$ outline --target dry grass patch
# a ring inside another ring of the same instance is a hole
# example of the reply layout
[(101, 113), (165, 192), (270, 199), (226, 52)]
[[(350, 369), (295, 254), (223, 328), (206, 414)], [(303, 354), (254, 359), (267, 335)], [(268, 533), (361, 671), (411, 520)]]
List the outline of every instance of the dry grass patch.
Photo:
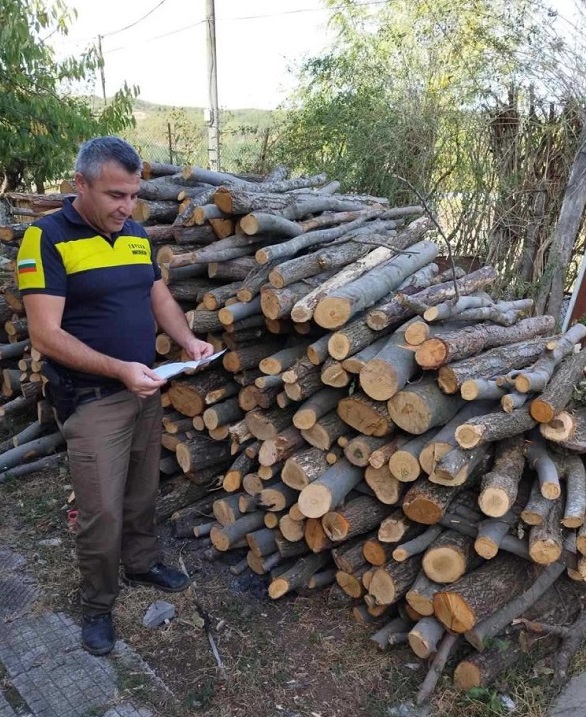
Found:
[[(368, 638), (373, 631), (353, 621), (347, 610), (329, 608), (324, 592), (308, 597), (288, 596), (274, 603), (266, 595), (266, 580), (249, 572), (235, 578), (224, 561), (208, 563), (194, 541), (177, 541), (170, 535), (168, 526), (161, 526), (161, 542), (166, 560), (176, 565), (182, 562), (194, 580), (193, 586), (183, 594), (164, 594), (145, 587), (133, 588), (122, 586), (114, 614), (119, 637), (143, 657), (175, 696), (156, 690), (144, 675), (120, 668), (120, 693), (133, 696), (166, 717), (277, 717), (392, 717), (395, 706), (413, 701), (427, 668), (406, 648), (397, 648), (382, 654)], [(0, 540), (26, 556), (43, 590), (39, 609), (60, 610), (79, 618), (77, 599), (78, 576), (72, 535), (66, 528), (66, 500), (70, 490), (67, 473), (39, 474), (0, 486)], [(497, 695), (508, 694), (516, 705), (515, 717), (544, 717), (554, 689), (545, 663), (535, 668), (528, 664), (503, 677), (495, 687), (464, 696), (451, 688), (452, 665), (440, 682), (427, 708), (409, 713), (409, 717), (428, 715), (435, 717), (490, 717), (508, 712)], [(143, 627), (142, 620), (148, 606), (157, 599), (174, 603), (177, 615), (167, 626), (153, 630)], [(212, 637), (224, 666), (223, 676), (212, 651), (208, 635)], [(61, 543), (53, 547), (39, 545), (40, 539), (59, 538)], [(586, 669), (586, 653), (580, 653), (574, 669)]]

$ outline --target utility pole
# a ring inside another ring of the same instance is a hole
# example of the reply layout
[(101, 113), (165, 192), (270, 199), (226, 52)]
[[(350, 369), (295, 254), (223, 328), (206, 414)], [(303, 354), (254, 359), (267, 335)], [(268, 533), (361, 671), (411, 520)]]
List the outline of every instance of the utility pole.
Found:
[(206, 113), (206, 119), (208, 123), (208, 162), (209, 168), (216, 171), (220, 171), (220, 136), (217, 79), (217, 65), (215, 19), (215, 0), (206, 0), (207, 51), (208, 85), (208, 107)]

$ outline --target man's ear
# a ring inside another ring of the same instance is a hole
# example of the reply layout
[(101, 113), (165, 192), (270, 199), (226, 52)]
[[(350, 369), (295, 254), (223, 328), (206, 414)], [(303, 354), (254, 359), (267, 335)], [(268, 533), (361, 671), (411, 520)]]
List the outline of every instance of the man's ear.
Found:
[(77, 191), (82, 193), (88, 187), (88, 183), (86, 179), (82, 173), (76, 171), (75, 176), (75, 185)]

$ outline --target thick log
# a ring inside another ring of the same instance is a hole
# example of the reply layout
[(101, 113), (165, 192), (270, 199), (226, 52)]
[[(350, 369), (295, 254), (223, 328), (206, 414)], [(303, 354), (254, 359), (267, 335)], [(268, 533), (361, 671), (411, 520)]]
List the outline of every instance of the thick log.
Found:
[(302, 450), (296, 453), (285, 461), (281, 476), (284, 483), (292, 488), (300, 491), (306, 486), (316, 480), (327, 471), (330, 467), (326, 457), (326, 453), (319, 448), (311, 447)]
[(513, 370), (522, 368), (531, 364), (540, 356), (549, 338), (538, 338), (494, 348), (471, 358), (465, 359), (440, 367), (439, 371), (438, 382), (442, 390), (446, 393), (456, 393), (465, 381), (476, 379), (480, 377), (488, 378), (509, 373)]
[(373, 358), (368, 361), (360, 371), (360, 384), (365, 393), (375, 400), (388, 400), (406, 385), (418, 370), (413, 350), (402, 345), (404, 338), (403, 334), (396, 332)]
[(381, 522), (377, 532), (377, 536), (379, 541), (384, 544), (406, 541), (419, 534), (424, 530), (423, 526), (410, 520), (400, 508), (394, 510)]
[(208, 430), (212, 430), (216, 428), (241, 419), (244, 416), (238, 404), (238, 399), (234, 397), (220, 403), (216, 403), (213, 407), (207, 408), (203, 413), (203, 420), (205, 425)]
[(419, 462), (424, 471), (430, 475), (432, 474), (441, 458), (446, 455), (458, 445), (455, 436), (456, 428), (473, 416), (485, 414), (493, 404), (485, 402), (478, 402), (471, 404), (464, 404), (460, 410), (441, 428), (437, 434), (422, 447), (419, 456)]
[(504, 553), (498, 561), (494, 560), (465, 575), (462, 579), (451, 585), (449, 590), (437, 591), (433, 598), (434, 615), (452, 632), (460, 634), (469, 631), (478, 623), (486, 618), (513, 598), (522, 593), (527, 583), (533, 580), (536, 573), (535, 568), (524, 559)]
[(350, 264), (311, 291), (301, 299), (297, 301), (291, 311), (291, 318), (295, 321), (308, 321), (313, 318), (314, 310), (322, 299), (332, 293), (353, 282), (368, 272), (392, 258), (393, 254), (392, 249), (385, 247), (378, 247), (365, 256)]
[(270, 283), (277, 288), (281, 288), (310, 276), (316, 275), (327, 269), (334, 269), (352, 263), (368, 253), (370, 247), (366, 244), (355, 241), (349, 241), (315, 251), (309, 254), (285, 261), (272, 268), (269, 277)]
[(539, 427), (540, 432), (544, 438), (557, 444), (562, 448), (577, 454), (582, 454), (586, 453), (586, 409), (579, 408), (572, 412), (564, 411), (560, 412), (552, 421), (547, 424), (540, 424)]
[(472, 450), (465, 450), (458, 447), (453, 449), (439, 460), (433, 473), (429, 476), (429, 480), (437, 484), (449, 486), (455, 486), (464, 484), (474, 473), (479, 466), (485, 468), (491, 457), (491, 448), (490, 444), (483, 444)]
[(198, 472), (215, 465), (221, 465), (230, 461), (231, 454), (229, 445), (225, 442), (215, 441), (203, 435), (197, 435), (196, 437), (178, 445), (176, 451), (177, 460), (182, 470), (186, 473)]
[(444, 634), (445, 628), (439, 621), (432, 617), (424, 617), (416, 623), (409, 633), (408, 640), (410, 647), (417, 656), (423, 659), (427, 658), (437, 651), (438, 644)]
[(430, 525), (438, 523), (447, 511), (449, 505), (457, 493), (461, 490), (461, 486), (449, 487), (432, 483), (426, 477), (422, 477), (413, 483), (403, 498), (403, 510), (409, 518), (423, 524)]
[(574, 386), (582, 378), (586, 364), (586, 349), (570, 355), (563, 360), (557, 369), (554, 376), (547, 384), (542, 393), (532, 400), (529, 408), (531, 416), (540, 423), (548, 423), (567, 406), (572, 397)]
[(393, 422), (408, 433), (420, 435), (436, 426), (443, 425), (451, 419), (463, 405), (463, 400), (458, 396), (449, 396), (441, 393), (434, 376), (423, 377), (420, 382), (411, 385), (398, 392), (389, 400), (387, 405), (389, 414)]
[(379, 212), (376, 210), (366, 210), (354, 221), (344, 225), (326, 229), (321, 229), (309, 232), (303, 234), (280, 243), (271, 245), (258, 250), (255, 255), (257, 262), (261, 265), (277, 260), (294, 256), (304, 249), (323, 243), (333, 241), (361, 227), (370, 219), (376, 217)]
[(211, 540), (214, 547), (222, 552), (228, 551), (244, 538), (250, 532), (260, 529), (264, 524), (263, 514), (261, 510), (253, 513), (248, 513), (240, 517), (236, 520), (220, 528), (212, 528), (210, 535)]
[(214, 389), (222, 387), (228, 380), (227, 374), (223, 371), (214, 369), (203, 372), (187, 378), (173, 380), (167, 394), (174, 409), (185, 416), (193, 417), (203, 413), (205, 409), (205, 398), (208, 393)]
[(576, 324), (559, 338), (553, 339), (548, 343), (542, 356), (531, 368), (515, 375), (515, 389), (523, 394), (533, 391), (543, 391), (550, 380), (556, 368), (563, 359), (574, 350), (574, 346), (586, 337), (586, 325)]
[(264, 441), (261, 446), (258, 457), (260, 465), (269, 466), (284, 461), (292, 455), (303, 443), (303, 438), (300, 432), (295, 427), (291, 426), (275, 437)]
[(301, 432), (302, 437), (311, 445), (325, 451), (329, 450), (339, 437), (350, 434), (351, 430), (348, 425), (338, 416), (337, 411), (331, 411), (322, 417), (309, 429), (303, 429)]
[(332, 358), (341, 361), (357, 353), (381, 338), (381, 335), (390, 333), (397, 324), (387, 328), (382, 332), (375, 331), (367, 326), (364, 318), (360, 318), (351, 322), (338, 331), (328, 335), (327, 346), (328, 352)]
[(181, 476), (177, 481), (175, 489), (164, 495), (158, 496), (156, 503), (156, 520), (158, 524), (162, 524), (166, 520), (175, 512), (185, 507), (190, 505), (206, 496), (215, 482), (211, 475), (208, 484), (199, 485)]
[[(416, 576), (410, 588), (407, 592), (405, 596), (407, 604), (415, 610), (422, 616), (433, 616), (433, 597), (438, 591), (442, 589), (442, 585), (435, 583), (428, 578), (421, 569)], [(415, 555), (419, 555), (418, 551)]]
[(330, 357), (326, 360), (321, 368), (321, 380), (324, 385), (336, 388), (342, 388), (350, 384), (351, 380), (350, 374), (342, 368), (342, 364)]
[(419, 346), (416, 351), (415, 358), (418, 365), (427, 370), (436, 369), (446, 364), (466, 358), (487, 349), (512, 343), (521, 339), (531, 339), (537, 336), (551, 334), (555, 325), (555, 320), (549, 316), (540, 316), (523, 320), (511, 327), (505, 327), (482, 324), (465, 328), (429, 339)]
[[(370, 271), (361, 278), (355, 281), (325, 298), (321, 299), (314, 310), (314, 319), (318, 325), (328, 329), (338, 328), (348, 322), (350, 318), (361, 310), (373, 305), (377, 300), (381, 299), (396, 288), (408, 277), (434, 260), (437, 254), (437, 246), (430, 242), (422, 241), (409, 247), (403, 254)], [(427, 231), (427, 219), (426, 221), (425, 227)]]
[(327, 564), (330, 555), (323, 553), (309, 555), (299, 559), (294, 566), (273, 580), (270, 584), (268, 589), (269, 595), (272, 599), (276, 599), (298, 588), (306, 587), (311, 577)]
[(475, 649), (482, 651), (489, 646), (492, 638), (501, 633), (504, 628), (534, 605), (551, 587), (565, 569), (561, 563), (554, 563), (539, 572), (530, 587), (508, 603), (500, 610), (494, 613), (484, 620), (478, 623), (470, 630), (465, 633), (465, 637)]
[(280, 481), (274, 482), (271, 481), (271, 485), (263, 489), (260, 493), (259, 505), (270, 512), (281, 512), (295, 503), (298, 495), (297, 491), (290, 488)]
[(337, 409), (337, 413), (344, 422), (361, 433), (370, 436), (385, 436), (393, 431), (394, 423), (390, 416), (385, 403), (376, 401), (359, 391), (339, 401)]
[(538, 525), (542, 523), (549, 511), (551, 504), (551, 500), (542, 495), (539, 481), (537, 478), (531, 486), (530, 494), (526, 504), (520, 515), (521, 519), (528, 525)]
[(456, 439), (462, 448), (471, 449), (483, 443), (497, 441), (523, 433), (534, 427), (536, 423), (531, 416), (527, 407), (514, 410), (511, 414), (500, 411), (470, 419), (467, 423), (461, 425), (456, 431)]
[(245, 420), (251, 434), (256, 438), (264, 441), (275, 437), (284, 429), (291, 425), (291, 420), (296, 408), (292, 407), (285, 410), (276, 407), (271, 410), (264, 410), (256, 409), (247, 413), (245, 417)]
[(474, 539), (452, 530), (448, 530), (443, 532), (427, 550), (422, 560), (422, 569), (429, 579), (437, 583), (443, 584), (456, 582), (467, 572), (472, 570), (480, 564), (481, 560), (474, 550)]
[(322, 518), (322, 526), (327, 536), (334, 542), (344, 541), (367, 532), (378, 526), (383, 518), (388, 514), (389, 508), (370, 496), (365, 495), (353, 499), (340, 508), (326, 513)]
[(256, 261), (250, 256), (241, 256), (230, 260), (218, 262), (209, 262), (207, 266), (208, 276), (218, 280), (233, 281), (245, 279), (248, 274), (257, 267)]
[(351, 465), (345, 460), (340, 460), (317, 479), (305, 487), (299, 495), (298, 504), (300, 510), (307, 518), (320, 518), (338, 506), (344, 498), (362, 479), (362, 471), (357, 467)]
[(390, 605), (396, 602), (406, 595), (409, 589), (413, 584), (419, 572), (421, 563), (421, 556), (417, 555), (401, 563), (391, 561), (385, 566), (375, 569), (370, 583), (368, 593), (371, 594), (379, 605)]
[(517, 497), (519, 484), (522, 478), (525, 463), (524, 450), (524, 439), (521, 434), (498, 442), (496, 446), (494, 466), (491, 471), (483, 476), (478, 499), (478, 504), (484, 514), (493, 517), (500, 517), (506, 514), (514, 504)]
[(389, 471), (388, 465), (384, 465), (379, 468), (367, 467), (364, 474), (364, 478), (366, 485), (370, 487), (379, 501), (384, 504), (389, 505), (393, 505), (399, 502), (404, 489), (403, 484), (396, 479)]
[(334, 388), (326, 388), (318, 391), (305, 401), (296, 411), (293, 417), (293, 424), (301, 430), (306, 430), (312, 428), (320, 418), (324, 416), (337, 406), (338, 401), (345, 395), (344, 391)]
[[(297, 302), (310, 293), (314, 287), (319, 287), (322, 283), (326, 283), (332, 276), (332, 271), (326, 271), (298, 282), (289, 285), (281, 289), (277, 289), (269, 285), (263, 286), (260, 297), (262, 312), (268, 319), (293, 318), (292, 310), (296, 306)], [(299, 323), (307, 319), (298, 320), (295, 316), (294, 320)]]
[(392, 475), (402, 482), (413, 482), (421, 475), (421, 465), (419, 461), (419, 456), (425, 445), (434, 438), (437, 433), (436, 429), (432, 429), (422, 434), (411, 438), (394, 453), (389, 460), (389, 469)]
[(351, 439), (344, 447), (344, 454), (347, 460), (353, 465), (362, 467), (366, 467), (369, 463), (369, 458), (373, 451), (384, 446), (387, 442), (387, 438), (372, 436), (361, 434)]
[(529, 532), (529, 555), (534, 562), (543, 565), (548, 565), (559, 560), (562, 554), (563, 542), (561, 520), (563, 513), (563, 503), (558, 500), (552, 500), (547, 514), (544, 520), (541, 524), (533, 526)]
[(290, 347), (280, 350), (273, 354), (262, 359), (259, 364), (260, 371), (268, 375), (274, 375), (279, 374), (289, 368), (300, 358), (306, 354), (307, 343), (298, 343)]

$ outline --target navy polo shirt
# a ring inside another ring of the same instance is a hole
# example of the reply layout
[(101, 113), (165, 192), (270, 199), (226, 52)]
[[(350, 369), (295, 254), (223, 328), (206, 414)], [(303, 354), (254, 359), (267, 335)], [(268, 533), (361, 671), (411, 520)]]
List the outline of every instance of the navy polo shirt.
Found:
[[(141, 226), (132, 220), (127, 220), (121, 231), (108, 238), (98, 233), (84, 221), (72, 205), (72, 199), (67, 199), (60, 211), (45, 217), (31, 225), (25, 232), (18, 255), (17, 264), (18, 283), (22, 294), (44, 294), (66, 298), (61, 325), (63, 329), (96, 351), (124, 361), (136, 361), (152, 367), (155, 357), (155, 322), (152, 310), (150, 294), (153, 283), (161, 278), (147, 234)], [(80, 387), (114, 386), (118, 383), (108, 378), (67, 369), (74, 383)]]

